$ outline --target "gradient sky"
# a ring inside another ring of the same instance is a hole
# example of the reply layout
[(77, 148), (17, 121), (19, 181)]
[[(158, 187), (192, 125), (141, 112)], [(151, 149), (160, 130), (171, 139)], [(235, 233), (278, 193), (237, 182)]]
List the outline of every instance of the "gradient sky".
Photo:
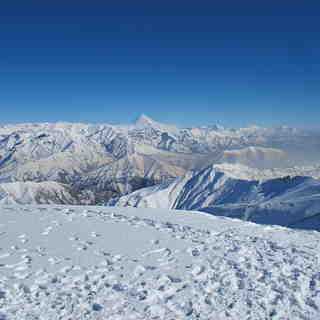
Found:
[(251, 1), (248, 5), (242, 1), (172, 1), (168, 2), (152, 1), (145, 2), (131, 1), (109, 4), (117, 1), (17, 1), (0, 1), (0, 122), (53, 121), (78, 121), (120, 123), (130, 122), (142, 112), (162, 122), (176, 123), (183, 126), (219, 123), (229, 126), (241, 126), (249, 124), (307, 126), (320, 127), (320, 6), (309, 6), (310, 1), (284, 2)]

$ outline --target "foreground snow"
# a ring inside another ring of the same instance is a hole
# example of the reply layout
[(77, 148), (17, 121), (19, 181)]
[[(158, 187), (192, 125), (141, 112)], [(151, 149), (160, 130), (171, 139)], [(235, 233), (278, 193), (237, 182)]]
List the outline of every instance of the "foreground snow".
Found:
[(0, 319), (197, 319), (320, 319), (320, 273), (319, 252), (320, 234), (316, 232), (295, 231), (279, 227), (264, 226), (191, 212), (148, 209), (50, 206), (1, 206), (0, 211)]

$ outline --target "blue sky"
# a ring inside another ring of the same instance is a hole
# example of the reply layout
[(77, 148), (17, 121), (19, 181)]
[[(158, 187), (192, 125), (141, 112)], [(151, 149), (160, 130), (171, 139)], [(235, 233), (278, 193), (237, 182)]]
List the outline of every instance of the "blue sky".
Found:
[(129, 122), (143, 112), (160, 121), (176, 123), (183, 126), (216, 123), (232, 126), (240, 126), (250, 124), (266, 125), (319, 126), (320, 112), (320, 30), (319, 19), (320, 7), (310, 6), (308, 1), (302, 1), (285, 6), (276, 2), (262, 5), (242, 2), (221, 4), (210, 2), (123, 2), (118, 6), (107, 1), (68, 1), (64, 2), (42, 1), (17, 1), (0, 4), (0, 100), (1, 122), (50, 121)]

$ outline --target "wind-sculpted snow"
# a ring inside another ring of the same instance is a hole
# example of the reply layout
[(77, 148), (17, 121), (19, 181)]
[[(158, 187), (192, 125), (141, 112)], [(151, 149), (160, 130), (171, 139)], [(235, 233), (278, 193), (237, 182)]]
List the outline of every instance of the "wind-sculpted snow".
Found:
[(274, 224), (286, 226), (309, 228), (319, 230), (320, 204), (320, 180), (310, 177), (297, 175), (305, 173), (318, 178), (320, 174), (319, 167), (293, 168), (273, 170), (259, 170), (237, 165), (226, 164), (222, 165), (212, 165), (200, 171), (185, 176), (167, 184), (163, 184), (156, 187), (143, 189), (122, 197), (108, 205), (150, 208), (163, 208), (187, 210), (198, 210), (220, 216), (224, 216), (246, 220), (264, 224)]
[(183, 175), (189, 170), (198, 170), (212, 163), (231, 162), (249, 164), (254, 167), (260, 168), (293, 164), (313, 159), (320, 154), (319, 135), (315, 132), (284, 127), (276, 128), (264, 128), (254, 127), (235, 129), (228, 129), (218, 126), (191, 128), (179, 128), (175, 126), (160, 123), (143, 115), (132, 125), (91, 124), (58, 122), (54, 123), (33, 123), (0, 125), (0, 183), (33, 181), (38, 182), (53, 181), (69, 185), (75, 193), (83, 190), (94, 193), (96, 203), (126, 194), (146, 186), (154, 185)]
[(92, 207), (38, 206), (1, 206), (0, 211), (0, 317), (7, 320), (62, 319), (149, 319), (251, 319), (316, 320), (320, 317), (319, 232), (294, 231), (280, 227), (264, 226), (191, 212), (144, 209), (128, 209)]

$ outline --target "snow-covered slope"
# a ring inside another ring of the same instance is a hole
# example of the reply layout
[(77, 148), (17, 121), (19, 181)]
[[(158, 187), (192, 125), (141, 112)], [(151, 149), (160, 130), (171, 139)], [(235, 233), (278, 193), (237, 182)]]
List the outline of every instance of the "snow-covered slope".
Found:
[(75, 194), (69, 186), (59, 183), (51, 181), (45, 182), (32, 182), (17, 182), (0, 184), (0, 204), (80, 204), (78, 203), (87, 204), (92, 204), (96, 202), (94, 196), (91, 192), (87, 191), (80, 192)]
[(283, 164), (284, 153), (295, 164), (296, 159), (308, 161), (320, 154), (319, 133), (283, 127), (277, 128), (264, 128), (254, 127), (235, 129), (228, 129), (218, 126), (191, 128), (179, 128), (173, 125), (163, 124), (142, 115), (135, 123), (128, 125), (69, 123), (62, 122), (52, 123), (33, 123), (0, 125), (0, 183), (33, 181), (37, 182), (52, 181), (68, 184), (74, 192), (85, 190), (94, 192), (96, 201), (107, 200), (111, 197), (125, 194), (145, 186), (157, 184), (182, 175), (188, 170), (200, 169), (211, 163), (225, 161), (249, 164), (258, 167), (269, 167), (276, 163)]
[(102, 201), (109, 198), (113, 195), (126, 194), (141, 188), (165, 181), (169, 181), (178, 176), (183, 176), (186, 171), (178, 165), (172, 164), (168, 161), (163, 160), (155, 156), (136, 153), (135, 154), (129, 155), (111, 163), (80, 177), (79, 185), (89, 187), (95, 194)]
[(316, 232), (295, 231), (279, 227), (265, 226), (223, 218), (219, 218), (195, 212), (142, 209), (88, 207), (42, 206), (0, 206), (0, 320), (20, 320), (97, 319), (101, 320), (160, 319), (238, 320), (243, 319), (258, 320), (273, 319), (294, 320), (301, 319), (315, 320), (320, 318), (320, 280), (319, 276), (320, 262), (320, 234)]
[[(218, 215), (253, 221), (259, 223), (299, 227), (302, 222), (313, 217), (317, 220), (320, 213), (320, 180), (305, 176), (297, 176), (294, 169), (265, 170), (266, 172), (238, 165), (212, 165), (196, 173), (187, 175), (170, 183), (151, 188), (143, 189), (122, 197), (109, 205), (125, 206), (178, 209), (187, 210), (199, 210)], [(293, 177), (288, 176), (287, 172), (295, 172)], [(320, 172), (315, 170), (314, 174), (318, 177)], [(266, 179), (272, 172), (273, 178)], [(318, 228), (319, 223), (313, 227)], [(305, 172), (301, 168), (300, 173)], [(311, 173), (310, 169), (305, 171)]]
[(150, 208), (156, 208), (173, 209), (176, 201), (177, 197), (183, 189), (186, 182), (192, 177), (192, 173), (188, 172), (184, 177), (177, 178), (173, 181), (171, 181), (154, 186), (140, 189), (128, 195), (109, 201), (107, 204), (111, 206), (129, 207)]

